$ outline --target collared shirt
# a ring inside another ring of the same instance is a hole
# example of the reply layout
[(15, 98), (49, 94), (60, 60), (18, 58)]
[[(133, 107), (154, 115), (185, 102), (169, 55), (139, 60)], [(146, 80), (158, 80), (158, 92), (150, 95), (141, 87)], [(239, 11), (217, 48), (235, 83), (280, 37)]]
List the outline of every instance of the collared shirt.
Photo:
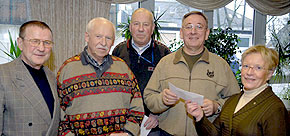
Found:
[(83, 65), (87, 65), (89, 64), (93, 66), (96, 72), (97, 76), (97, 77), (101, 77), (102, 74), (107, 70), (108, 70), (113, 62), (113, 61), (110, 55), (106, 55), (103, 60), (102, 64), (99, 65), (97, 61), (93, 59), (93, 58), (89, 53), (88, 55), (87, 48), (88, 48), (87, 45), (84, 49), (84, 50), (81, 54), (81, 61)]
[(137, 46), (134, 42), (134, 39), (132, 39), (132, 46), (140, 56), (146, 49), (150, 47), (151, 39), (150, 40), (146, 45), (147, 46), (143, 46), (141, 47)]

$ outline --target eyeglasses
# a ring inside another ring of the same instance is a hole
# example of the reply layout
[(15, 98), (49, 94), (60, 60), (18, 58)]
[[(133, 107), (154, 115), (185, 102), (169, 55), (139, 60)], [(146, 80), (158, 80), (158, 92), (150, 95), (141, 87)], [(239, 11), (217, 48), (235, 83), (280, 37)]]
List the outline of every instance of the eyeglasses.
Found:
[(31, 45), (35, 47), (38, 47), (42, 41), (43, 44), (45, 46), (43, 47), (50, 48), (55, 44), (51, 41), (47, 40), (33, 39), (28, 39), (22, 38), (23, 40), (27, 40), (30, 44)]
[(203, 31), (206, 27), (201, 24), (195, 24), (197, 25), (192, 24), (188, 24), (185, 26), (183, 26), (183, 28), (190, 31), (194, 28), (195, 28), (195, 30), (199, 31)]
[(261, 66), (252, 66), (246, 65), (242, 65), (242, 70), (249, 70), (251, 67), (254, 71), (259, 72), (263, 70), (267, 70), (263, 67)]

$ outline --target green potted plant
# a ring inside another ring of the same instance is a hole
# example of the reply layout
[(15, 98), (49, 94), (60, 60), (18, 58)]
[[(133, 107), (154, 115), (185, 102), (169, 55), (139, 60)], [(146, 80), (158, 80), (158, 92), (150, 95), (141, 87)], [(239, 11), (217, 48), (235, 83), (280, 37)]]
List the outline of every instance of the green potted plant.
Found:
[(216, 28), (218, 29), (211, 29), (210, 36), (209, 34), (208, 40), (205, 41), (205, 45), (209, 51), (216, 54), (226, 60), (227, 62), (231, 67), (238, 81), (240, 88), (242, 88), (242, 85), (240, 76), (239, 61), (237, 57), (234, 55), (238, 52), (240, 52), (238, 45), (238, 42), (240, 42), (239, 36), (233, 33), (231, 28), (227, 28), (224, 30), (220, 28)]
[(122, 29), (121, 30), (119, 34), (118, 35), (122, 36), (123, 34), (126, 39), (130, 39), (131, 38), (131, 34), (129, 28), (130, 23), (131, 21), (129, 17), (128, 16), (127, 21), (126, 23), (120, 23), (122, 24), (118, 25), (118, 28)]
[(227, 28), (224, 30), (220, 28), (216, 28), (218, 29), (211, 29), (210, 36), (209, 34), (208, 40), (205, 41), (205, 45), (209, 51), (216, 54), (226, 60), (227, 62), (231, 67), (238, 81), (240, 88), (242, 88), (242, 85), (240, 76), (239, 61), (237, 57), (234, 55), (238, 52), (240, 52), (238, 45), (238, 42), (240, 42), (239, 36), (233, 33), (231, 28)]
[[(216, 28), (218, 29), (211, 29), (211, 32), (208, 38), (209, 39), (205, 41), (205, 45), (208, 49), (210, 52), (215, 53), (224, 59), (230, 64), (233, 62), (231, 61), (235, 61), (235, 58), (233, 56), (238, 52), (239, 46), (238, 48), (238, 43), (240, 40), (237, 35), (231, 32), (232, 30), (231, 28), (227, 28), (224, 30), (220, 28)], [(236, 63), (238, 63), (237, 61)]]
[(171, 42), (169, 46), (169, 49), (172, 51), (170, 52), (175, 52), (176, 51), (184, 45), (182, 44), (184, 44), (182, 40), (177, 41), (175, 37), (174, 39), (169, 41), (170, 42)]
[(0, 49), (1, 51), (13, 60), (20, 56), (21, 52), (21, 51), (18, 46), (16, 40), (13, 42), (12, 37), (10, 31), (8, 31), (9, 35), (10, 46), (10, 50), (8, 52), (8, 50), (4, 44), (2, 43), (1, 42), (2, 46), (6, 49), (6, 51), (2, 49)]

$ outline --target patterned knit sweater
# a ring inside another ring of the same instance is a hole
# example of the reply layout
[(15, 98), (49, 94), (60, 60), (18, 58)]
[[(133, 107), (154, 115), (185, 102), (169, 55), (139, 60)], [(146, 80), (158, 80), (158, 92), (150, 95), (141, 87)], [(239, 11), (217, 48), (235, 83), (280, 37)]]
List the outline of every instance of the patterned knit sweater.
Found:
[(61, 122), (59, 128), (59, 135), (64, 135), (73, 133), (76, 135), (108, 135), (112, 133), (128, 132), (136, 136), (139, 132), (139, 129), (144, 113), (141, 94), (135, 78), (133, 74), (126, 64), (122, 59), (112, 56), (113, 63), (107, 71), (106, 71), (98, 78), (92, 65), (82, 65), (81, 56), (77, 55), (65, 61), (61, 67), (57, 74), (58, 92), (62, 111), (62, 117), (64, 117)]

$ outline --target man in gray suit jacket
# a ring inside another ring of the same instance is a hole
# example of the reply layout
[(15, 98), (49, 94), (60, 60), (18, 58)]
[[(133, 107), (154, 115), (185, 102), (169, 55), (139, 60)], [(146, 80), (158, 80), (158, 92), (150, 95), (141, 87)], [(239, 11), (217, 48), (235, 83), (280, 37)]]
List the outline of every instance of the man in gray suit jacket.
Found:
[(53, 136), (57, 135), (57, 129), (59, 121), (60, 113), (59, 103), (57, 95), (55, 75), (46, 67), (42, 65), (49, 59), (53, 45), (52, 38), (52, 32), (48, 25), (43, 22), (37, 21), (30, 21), (23, 24), (20, 28), (19, 36), (17, 40), (19, 47), (22, 52), (21, 56), (13, 61), (12, 62), (0, 65), (0, 135), (9, 136)]

